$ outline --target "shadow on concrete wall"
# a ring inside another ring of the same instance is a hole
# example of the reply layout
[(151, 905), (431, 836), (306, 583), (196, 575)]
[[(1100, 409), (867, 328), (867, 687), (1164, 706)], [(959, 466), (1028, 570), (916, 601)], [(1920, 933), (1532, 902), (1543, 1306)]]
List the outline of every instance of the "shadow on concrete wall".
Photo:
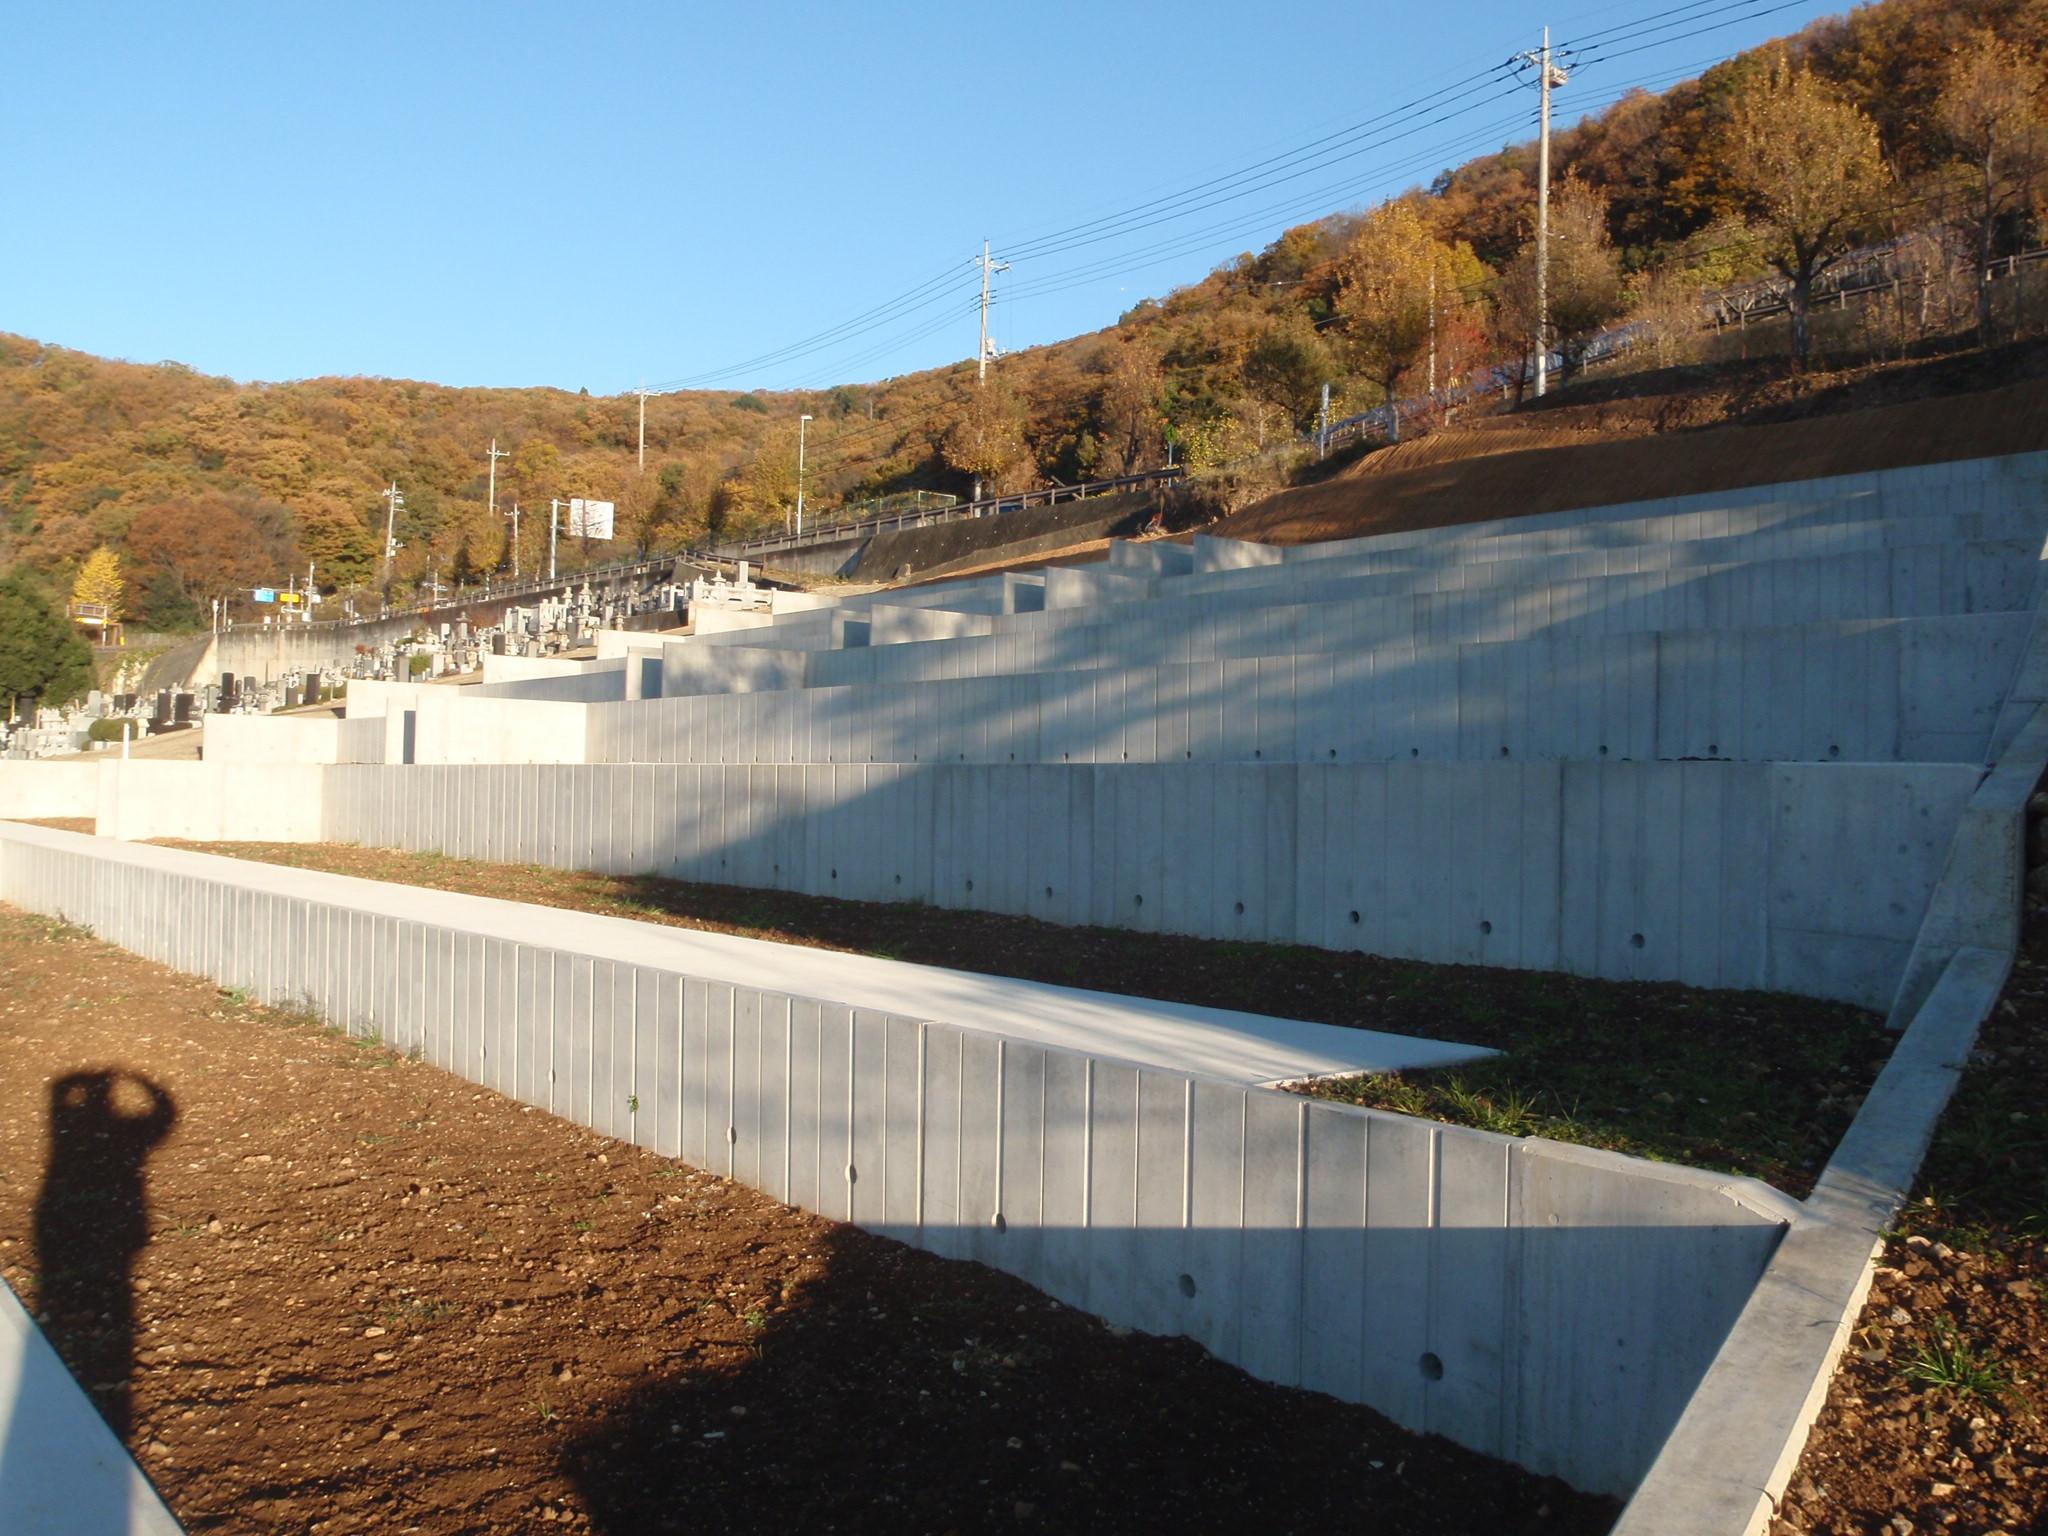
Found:
[[(1608, 1530), (1618, 1505), (1432, 1436), (1414, 1437), (1374, 1410), (1261, 1383), (1185, 1341), (1131, 1335), (979, 1264), (950, 1262), (850, 1228), (802, 1240), (825, 1273), (784, 1299), (685, 1295), (663, 1299), (696, 1315), (695, 1335), (721, 1338), (594, 1413), (564, 1449), (563, 1463), (597, 1531), (1349, 1530), (1369, 1508), (1372, 1529), (1394, 1532), (1594, 1533)], [(1421, 1342), (1389, 1337), (1405, 1371), (1425, 1383)], [(1142, 1234), (1177, 1247), (1184, 1233)]]

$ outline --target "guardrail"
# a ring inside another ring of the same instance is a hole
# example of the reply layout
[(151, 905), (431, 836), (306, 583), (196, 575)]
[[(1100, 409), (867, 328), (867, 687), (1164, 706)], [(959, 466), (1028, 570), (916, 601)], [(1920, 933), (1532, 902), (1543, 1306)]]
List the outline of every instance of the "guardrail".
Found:
[(983, 498), (934, 511), (923, 511), (810, 527), (800, 534), (791, 533), (717, 545), (713, 553), (730, 559), (747, 558), (897, 530), (1004, 513), (1180, 480), (1187, 474), (1182, 465), (1072, 486), (1060, 486)]

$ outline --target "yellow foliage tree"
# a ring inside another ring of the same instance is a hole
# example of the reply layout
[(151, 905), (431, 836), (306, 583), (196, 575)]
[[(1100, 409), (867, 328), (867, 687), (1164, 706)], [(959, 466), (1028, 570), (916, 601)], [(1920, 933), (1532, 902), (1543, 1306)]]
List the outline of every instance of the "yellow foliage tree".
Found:
[(1803, 362), (1810, 349), (1809, 307), (1814, 279), (1874, 233), (1888, 176), (1875, 123), (1830, 84), (1780, 58), (1774, 65), (1767, 86), (1736, 101), (1723, 147), (1727, 177), (1742, 211), (1762, 235), (1764, 256), (1790, 281), (1794, 358)]
[[(1460, 288), (1468, 265), (1476, 268), (1469, 251), (1456, 251), (1436, 239), (1424, 219), (1406, 201), (1384, 204), (1367, 216), (1340, 259), (1338, 306), (1359, 372), (1381, 386), (1390, 408), (1395, 400), (1398, 380), (1426, 353), (1440, 310)], [(1390, 410), (1390, 436), (1398, 438), (1398, 417)]]
[(119, 556), (105, 545), (101, 545), (84, 561), (74, 584), (72, 596), (74, 603), (103, 607), (105, 625), (112, 626), (122, 619), (125, 587)]
[(1980, 275), (1976, 284), (1980, 341), (1988, 344), (1993, 337), (1992, 288), (1988, 278), (1998, 228), (2048, 180), (2048, 115), (2042, 101), (2048, 82), (2038, 61), (2023, 50), (1982, 32), (1949, 62), (1935, 114), (1937, 127), (1966, 168), (1970, 191), (1967, 214), (1960, 222), (1977, 247)]

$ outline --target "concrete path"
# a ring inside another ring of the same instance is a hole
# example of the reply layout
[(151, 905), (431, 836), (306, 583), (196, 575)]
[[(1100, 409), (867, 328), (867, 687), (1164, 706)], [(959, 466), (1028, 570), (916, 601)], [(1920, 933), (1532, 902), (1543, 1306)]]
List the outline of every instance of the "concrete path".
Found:
[[(247, 888), (553, 949), (928, 1021), (1249, 1086), (1343, 1073), (1443, 1066), (1495, 1054), (1481, 1047), (1056, 986), (227, 858), (181, 850), (95, 839), (108, 852), (139, 867), (176, 870)], [(35, 827), (23, 830), (38, 840), (83, 836)]]
[(25, 1536), (179, 1536), (180, 1526), (40, 1332), (10, 1288), (0, 1282), (0, 1530)]

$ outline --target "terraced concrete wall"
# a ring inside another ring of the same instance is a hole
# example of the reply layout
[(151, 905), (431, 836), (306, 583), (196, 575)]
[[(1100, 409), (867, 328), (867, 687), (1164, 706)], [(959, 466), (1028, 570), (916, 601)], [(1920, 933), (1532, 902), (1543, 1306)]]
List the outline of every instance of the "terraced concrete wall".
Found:
[(646, 964), (648, 929), (616, 919), (579, 918), (575, 943), (507, 942), (499, 903), (0, 825), (0, 900), (78, 922), (150, 958), (323, 1016), (520, 1100), (752, 1185), (786, 1201), (947, 1255), (990, 1263), (1117, 1324), (1192, 1338), (1260, 1377), (1369, 1403), (1399, 1421), (1594, 1489), (1626, 1494), (1650, 1464), (1780, 1239), (1791, 1204), (1752, 1182), (1353, 1109), (1004, 1039), (999, 1020), (927, 1020), (826, 1003)]
[(491, 766), (454, 769), (329, 768), (323, 835), (331, 840), (846, 897), (1024, 914), (1056, 922), (1303, 944), (1421, 959), (1796, 992), (1884, 1008), (1896, 986), (1956, 823), (1980, 773), (1971, 765), (1429, 762), (1218, 765)]
[(2025, 613), (1768, 629), (1548, 637), (1499, 645), (1397, 647), (1363, 652), (1319, 652), (1197, 663), (1117, 666), (799, 689), (707, 692), (590, 709), (589, 761), (625, 763), (1369, 761), (1402, 758), (1725, 758), (1741, 760), (1981, 761), (2029, 629)]
[[(1009, 616), (994, 635), (814, 653), (805, 658), (803, 676), (810, 686), (923, 679), (998, 671), (1049, 671), (1578, 636), (1613, 636), (1639, 632), (1750, 629), (1840, 621), (2024, 611), (2031, 608), (2040, 565), (2038, 545), (2008, 541), (1715, 567), (1680, 568), (1531, 585), (1357, 597), (1353, 581), (1280, 588), (1269, 605), (1226, 604), (1207, 598), (1161, 599), (1109, 614), (1086, 608)], [(1077, 621), (1066, 627), (1040, 623), (1046, 619)]]

